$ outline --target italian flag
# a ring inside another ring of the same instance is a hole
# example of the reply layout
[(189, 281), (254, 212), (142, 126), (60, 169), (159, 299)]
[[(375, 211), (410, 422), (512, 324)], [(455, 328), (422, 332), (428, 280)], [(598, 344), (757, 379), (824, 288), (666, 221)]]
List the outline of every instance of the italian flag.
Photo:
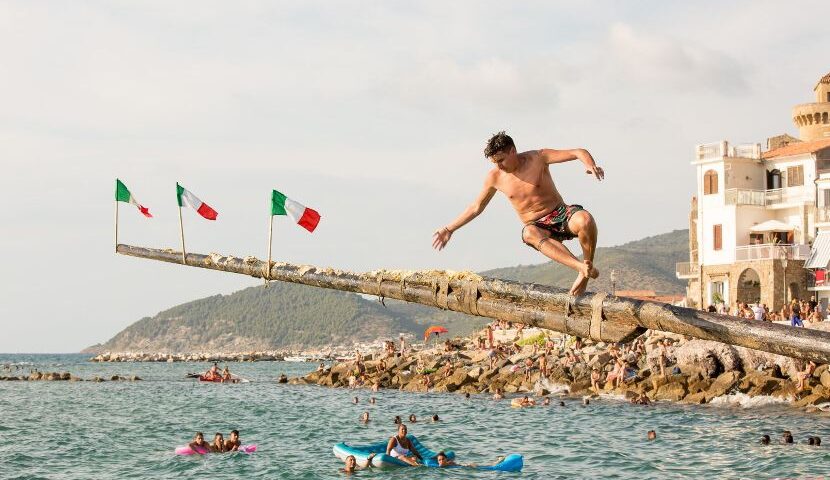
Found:
[(177, 197), (179, 208), (187, 205), (194, 209), (200, 215), (206, 219), (211, 220), (216, 220), (218, 214), (215, 210), (205, 203), (203, 202), (189, 191), (177, 183)]
[(128, 203), (135, 205), (138, 209), (145, 217), (152, 218), (152, 216), (147, 208), (140, 204), (138, 202), (133, 196), (126, 186), (118, 179), (116, 179), (116, 185), (115, 200), (118, 201)]
[(320, 214), (316, 211), (288, 198), (279, 191), (273, 190), (272, 195), (272, 215), (287, 215), (298, 224), (310, 232), (313, 232), (317, 226), (321, 218)]

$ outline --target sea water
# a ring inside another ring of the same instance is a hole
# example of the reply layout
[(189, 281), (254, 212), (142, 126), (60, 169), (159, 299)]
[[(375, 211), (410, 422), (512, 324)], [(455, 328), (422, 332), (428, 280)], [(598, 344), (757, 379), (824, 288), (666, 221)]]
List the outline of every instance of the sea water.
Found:
[[(629, 404), (617, 398), (600, 398), (583, 407), (579, 399), (565, 399), (565, 405), (512, 409), (508, 400), (494, 401), (487, 395), (423, 394), (286, 385), (275, 382), (282, 372), (292, 377), (313, 370), (317, 365), (276, 362), (230, 363), (231, 371), (252, 381), (240, 384), (210, 384), (184, 378), (187, 373), (207, 370), (209, 364), (169, 363), (135, 363), (93, 364), (80, 355), (0, 355), (0, 365), (14, 363), (22, 375), (34, 367), (43, 372), (68, 371), (83, 378), (139, 375), (141, 382), (0, 382), (0, 478), (99, 479), (241, 478), (286, 479), (339, 478), (342, 464), (332, 453), (332, 445), (342, 441), (359, 445), (385, 440), (395, 433), (394, 416), (416, 415), (419, 421), (407, 427), (432, 450), (454, 450), (461, 463), (493, 464), (499, 455), (524, 454), (525, 467), (521, 474), (428, 469), (365, 470), (351, 478), (541, 478), (740, 478), (813, 477), (830, 474), (830, 427), (827, 416), (802, 413), (783, 405), (754, 402), (751, 408), (742, 408), (740, 402), (725, 402), (721, 405), (692, 406), (663, 403), (645, 407)], [(239, 429), (243, 443), (256, 443), (260, 449), (254, 454), (173, 455), (174, 447), (188, 443), (197, 429), (210, 441), (216, 431), (227, 435), (231, 429)], [(797, 445), (778, 445), (782, 430), (792, 430)], [(827, 445), (816, 448), (801, 444), (810, 435), (820, 435)], [(763, 446), (757, 442), (763, 433), (773, 437), (773, 445)], [(366, 426), (358, 421), (362, 412), (369, 411), (371, 420)], [(648, 442), (646, 432), (655, 429), (658, 439)], [(427, 421), (435, 413), (442, 418), (437, 424)], [(373, 395), (378, 403), (368, 404)]]

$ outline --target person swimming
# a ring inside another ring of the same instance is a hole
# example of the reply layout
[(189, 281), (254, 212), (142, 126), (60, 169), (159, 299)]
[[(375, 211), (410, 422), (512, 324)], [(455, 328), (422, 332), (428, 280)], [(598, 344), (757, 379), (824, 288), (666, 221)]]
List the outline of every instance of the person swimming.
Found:
[(419, 459), (422, 463), (423, 460), (418, 452), (414, 448), (407, 436), (407, 429), (406, 425), (402, 424), (398, 428), (397, 435), (390, 438), (386, 450), (386, 454), (413, 466), (419, 465)]
[(655, 430), (649, 430), (647, 433), (647, 439), (650, 440), (655, 440), (657, 436)]
[(432, 422), (435, 423), (435, 422), (439, 422), (440, 420), (439, 416), (437, 414), (433, 414), (432, 418)]
[(205, 453), (210, 450), (210, 446), (204, 441), (204, 437), (202, 432), (196, 432), (193, 441), (187, 445), (194, 451), (200, 453)]
[(402, 424), (402, 420), (400, 416), (395, 416), (394, 418), (394, 422), (397, 426), (398, 425)]
[(221, 453), (225, 452), (225, 443), (224, 438), (222, 433), (216, 432), (213, 441), (210, 445), (210, 451), (216, 453)]
[(769, 445), (771, 440), (769, 435), (766, 434), (762, 436), (760, 442), (761, 445)]
[[(354, 473), (358, 468), (357, 458), (353, 455), (348, 455), (344, 460), (345, 465), (341, 472), (349, 474)], [(374, 467), (372, 461), (376, 454), (372, 453), (367, 456), (367, 462), (364, 468)]]
[(239, 431), (235, 429), (229, 433), (229, 439), (225, 441), (225, 451), (228, 452), (237, 451), (241, 445), (241, 441), (239, 437)]
[(354, 396), (352, 400), (353, 405), (354, 404), (358, 404), (359, 402), (359, 400), (357, 396)]
[(364, 411), (360, 418), (360, 421), (365, 424), (369, 422), (370, 420), (369, 412), (368, 411)]
[(415, 423), (417, 422), (417, 418), (415, 414), (410, 414), (409, 418), (409, 422), (411, 423)]
[(435, 458), (439, 468), (444, 468), (452, 466), (456, 466), (460, 465), (455, 462), (455, 461), (448, 458), (444, 451), (439, 451)]
[(549, 406), (551, 403), (551, 401), (549, 397), (545, 396), (543, 399), (542, 404), (544, 406)]

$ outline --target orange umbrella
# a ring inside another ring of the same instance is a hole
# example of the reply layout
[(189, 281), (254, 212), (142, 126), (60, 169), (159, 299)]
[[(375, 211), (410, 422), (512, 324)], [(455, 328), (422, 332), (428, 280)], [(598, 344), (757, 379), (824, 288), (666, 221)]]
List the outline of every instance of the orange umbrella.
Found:
[(437, 336), (441, 333), (448, 333), (448, 331), (445, 327), (439, 326), (432, 326), (428, 328), (427, 328), (424, 333), (424, 341), (426, 342), (428, 339), (430, 335), (434, 334)]

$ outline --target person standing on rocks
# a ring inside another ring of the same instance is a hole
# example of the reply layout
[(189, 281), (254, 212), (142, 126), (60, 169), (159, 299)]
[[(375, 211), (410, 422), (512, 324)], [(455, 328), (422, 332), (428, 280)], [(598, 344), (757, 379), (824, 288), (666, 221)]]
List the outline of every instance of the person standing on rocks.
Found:
[[(599, 180), (604, 179), (604, 170), (598, 166), (589, 152), (583, 149), (556, 150), (552, 149), (534, 150), (518, 153), (512, 138), (503, 131), (493, 134), (488, 141), (484, 151), (485, 155), (495, 166), (486, 176), (483, 188), (477, 198), (452, 222), (436, 231), (433, 236), (433, 247), (440, 250), (445, 247), (454, 232), (481, 214), (498, 190), (507, 196), (524, 226), (521, 233), (522, 241), (547, 257), (576, 271), (578, 275), (570, 290), (571, 294), (576, 295), (584, 293), (589, 280), (600, 275), (593, 263), (598, 233), (596, 223), (592, 215), (581, 206), (566, 204), (555, 186), (549, 169), (550, 165), (579, 159), (584, 165), (587, 173), (593, 175)], [(583, 261), (578, 260), (562, 242), (578, 237), (582, 249)]]

